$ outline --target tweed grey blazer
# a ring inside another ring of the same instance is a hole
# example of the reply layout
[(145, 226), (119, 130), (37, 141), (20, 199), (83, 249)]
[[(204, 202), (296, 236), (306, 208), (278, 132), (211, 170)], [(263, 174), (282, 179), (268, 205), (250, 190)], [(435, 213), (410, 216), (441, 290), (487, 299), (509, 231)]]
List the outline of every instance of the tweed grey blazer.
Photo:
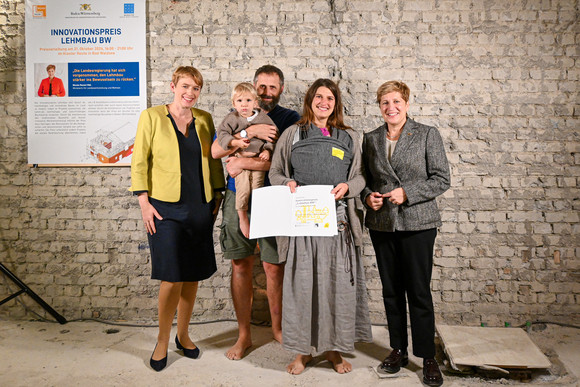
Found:
[(407, 201), (398, 206), (385, 199), (382, 207), (377, 212), (367, 207), (365, 224), (369, 229), (386, 232), (423, 230), (441, 226), (441, 220), (435, 198), (445, 192), (450, 186), (450, 173), (442, 138), (436, 128), (424, 125), (407, 118), (407, 119), (389, 163), (386, 152), (386, 140), (387, 128), (386, 123), (363, 136), (363, 163), (366, 180), (366, 186), (361, 193), (361, 198), (366, 207), (366, 197), (372, 192), (386, 193), (402, 186), (407, 196)]

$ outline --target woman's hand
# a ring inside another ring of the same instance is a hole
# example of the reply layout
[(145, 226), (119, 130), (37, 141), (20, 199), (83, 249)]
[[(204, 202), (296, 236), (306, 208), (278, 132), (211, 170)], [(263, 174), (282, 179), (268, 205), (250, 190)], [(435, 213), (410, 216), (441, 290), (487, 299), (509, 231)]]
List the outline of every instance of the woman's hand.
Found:
[(153, 235), (156, 231), (154, 222), (154, 218), (161, 220), (163, 219), (157, 211), (151, 204), (148, 200), (148, 196), (147, 192), (142, 194), (138, 195), (140, 207), (141, 207), (142, 216), (143, 220), (147, 233)]
[(297, 185), (298, 186), (296, 181), (291, 181), (287, 183), (287, 185), (290, 189), (292, 194), (296, 192)]
[(372, 192), (367, 196), (365, 200), (367, 205), (372, 209), (377, 212), (383, 205), (383, 201), (384, 195), (378, 192)]
[(220, 208), (223, 201), (223, 194), (220, 192), (218, 196), (217, 193), (214, 199), (215, 203), (215, 208), (214, 208), (212, 213), (213, 219), (212, 225), (214, 224), (216, 220), (219, 213)]
[(385, 194), (384, 193), (384, 197), (389, 199), (388, 200), (392, 203), (398, 205), (400, 205), (407, 201), (407, 197), (405, 191), (401, 188), (397, 188)]
[(343, 198), (347, 193), (349, 189), (349, 188), (348, 184), (344, 183), (339, 183), (338, 185), (331, 190), (331, 194), (334, 194), (335, 200), (339, 200)]

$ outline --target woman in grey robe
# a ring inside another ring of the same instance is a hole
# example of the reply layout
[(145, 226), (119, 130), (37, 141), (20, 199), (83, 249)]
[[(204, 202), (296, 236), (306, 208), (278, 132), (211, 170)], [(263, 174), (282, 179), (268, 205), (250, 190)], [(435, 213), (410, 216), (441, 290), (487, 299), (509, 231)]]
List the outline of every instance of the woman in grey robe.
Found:
[(352, 365), (341, 357), (341, 352), (354, 352), (354, 342), (371, 342), (372, 336), (368, 308), (364, 270), (361, 260), (362, 233), (359, 194), (366, 185), (362, 172), (360, 143), (357, 134), (343, 123), (343, 110), (339, 88), (332, 80), (318, 78), (308, 90), (305, 97), (303, 117), (297, 124), (287, 129), (278, 140), (269, 174), (272, 184), (289, 186), (293, 193), (299, 185), (333, 185), (331, 192), (335, 196), (338, 226), (338, 235), (330, 237), (277, 237), (279, 254), (286, 257), (283, 293), (282, 331), (284, 348), (297, 354), (295, 360), (286, 368), (290, 374), (300, 374), (311, 360), (313, 352), (322, 352), (338, 374), (352, 371)]

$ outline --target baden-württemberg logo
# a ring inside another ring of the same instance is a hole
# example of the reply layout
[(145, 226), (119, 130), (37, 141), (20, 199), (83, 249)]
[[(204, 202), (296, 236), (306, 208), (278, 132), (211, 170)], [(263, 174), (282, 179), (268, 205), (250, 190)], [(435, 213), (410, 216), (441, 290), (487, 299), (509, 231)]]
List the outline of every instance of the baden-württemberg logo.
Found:
[(72, 11), (70, 12), (71, 16), (88, 16), (92, 17), (97, 16), (101, 16), (101, 12), (93, 11), (92, 8), (92, 4), (88, 3), (81, 3), (79, 9), (79, 11)]

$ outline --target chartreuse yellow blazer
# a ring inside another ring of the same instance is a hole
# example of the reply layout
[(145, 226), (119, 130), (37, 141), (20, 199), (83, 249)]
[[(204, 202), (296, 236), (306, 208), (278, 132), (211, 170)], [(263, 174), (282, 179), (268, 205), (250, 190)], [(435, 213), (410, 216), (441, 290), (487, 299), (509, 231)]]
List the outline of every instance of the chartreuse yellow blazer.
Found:
[[(180, 200), (181, 186), (181, 177), (180, 158), (178, 140), (167, 109), (166, 104), (145, 109), (140, 116), (133, 151), (131, 166), (131, 184), (130, 191), (148, 191), (149, 196), (158, 200), (169, 202), (176, 202)], [(201, 147), (202, 158), (201, 160), (204, 192), (206, 201), (211, 201), (214, 196), (214, 191), (220, 191), (224, 189), (225, 185), (222, 161), (211, 158), (211, 146), (215, 132), (213, 121), (209, 113), (200, 109), (192, 108), (192, 113), (195, 120), (195, 128)]]

